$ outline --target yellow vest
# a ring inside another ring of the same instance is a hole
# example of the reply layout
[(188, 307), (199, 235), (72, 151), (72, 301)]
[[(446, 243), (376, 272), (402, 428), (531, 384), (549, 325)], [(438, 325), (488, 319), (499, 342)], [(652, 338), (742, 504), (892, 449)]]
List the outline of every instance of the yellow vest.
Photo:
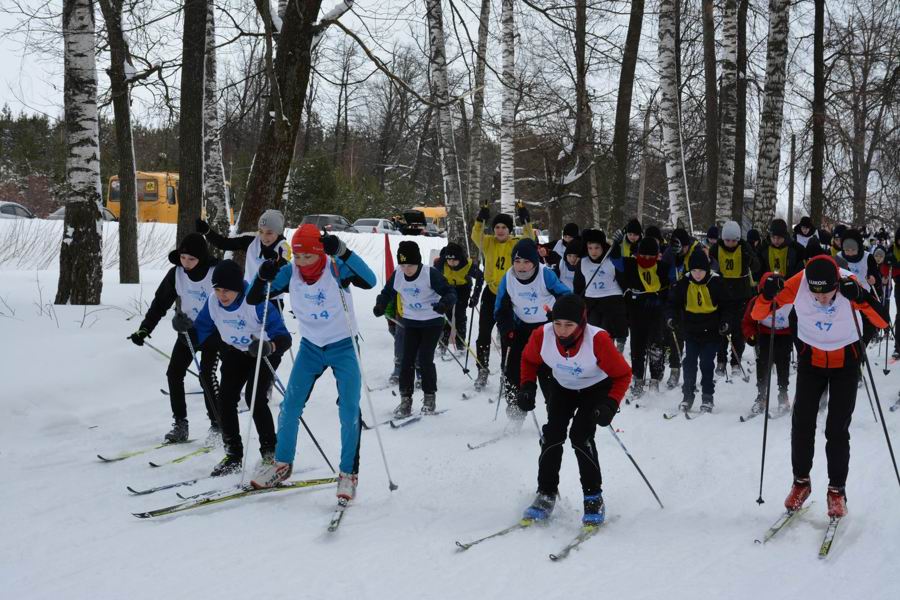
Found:
[(633, 247), (637, 244), (633, 244), (626, 239), (622, 241), (621, 247), (621, 251), (622, 257), (629, 257), (633, 256)]
[(654, 293), (660, 291), (661, 287), (661, 283), (658, 276), (657, 266), (655, 265), (652, 267), (647, 269), (637, 266), (639, 278), (646, 292)]
[(835, 247), (832, 245), (830, 248), (831, 256), (834, 257), (841, 251), (840, 249)]
[(505, 242), (499, 243), (493, 235), (483, 233), (483, 222), (476, 221), (471, 234), (471, 238), (479, 249), (483, 252), (485, 260), (484, 278), (485, 282), (492, 293), (497, 294), (501, 282), (506, 272), (511, 266), (512, 262), (511, 257), (513, 247), (522, 238), (534, 239), (534, 232), (531, 223), (525, 223), (522, 236), (510, 236)]
[(697, 314), (706, 314), (714, 312), (718, 309), (712, 301), (708, 286), (704, 284), (698, 284), (691, 280), (688, 286), (686, 302), (686, 311)]
[(739, 245), (732, 252), (721, 246), (718, 249), (718, 259), (720, 274), (725, 278), (740, 278), (742, 271), (742, 255), (741, 246)]
[(453, 286), (459, 286), (468, 285), (467, 277), (472, 265), (472, 260), (468, 258), (466, 265), (460, 268), (455, 270), (445, 263), (443, 267), (443, 274), (448, 283)]
[(776, 248), (770, 245), (768, 249), (768, 263), (771, 271), (776, 273), (785, 274), (788, 266), (787, 264), (788, 246), (786, 245), (782, 248)]
[(893, 252), (893, 255), (896, 262), (900, 262), (900, 248), (897, 244), (893, 244), (892, 248)]
[(695, 241), (690, 247), (688, 251), (685, 255), (683, 261), (683, 269), (682, 273), (678, 273), (678, 279), (679, 279), (690, 271), (689, 265), (689, 261), (692, 254), (698, 247), (698, 242)]

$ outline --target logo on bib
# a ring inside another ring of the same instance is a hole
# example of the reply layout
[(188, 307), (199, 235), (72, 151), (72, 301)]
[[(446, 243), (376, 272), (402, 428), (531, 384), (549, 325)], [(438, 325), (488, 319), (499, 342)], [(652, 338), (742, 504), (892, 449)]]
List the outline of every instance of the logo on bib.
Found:
[(556, 369), (562, 372), (570, 375), (574, 377), (578, 377), (585, 371), (576, 363), (571, 364), (567, 363), (558, 363), (555, 368)]
[(313, 302), (316, 306), (320, 306), (324, 305), (326, 296), (323, 290), (318, 289), (318, 293), (314, 294), (304, 293), (304, 298), (309, 301)]
[(413, 297), (417, 297), (421, 294), (421, 290), (418, 286), (414, 286), (412, 287), (407, 287), (403, 288), (403, 291), (408, 293), (409, 294)]
[(533, 290), (518, 292), (518, 297), (525, 300), (532, 301), (536, 301), (538, 298), (538, 294)]
[(238, 330), (242, 330), (246, 327), (247, 323), (244, 319), (223, 319), (223, 323), (233, 327)]

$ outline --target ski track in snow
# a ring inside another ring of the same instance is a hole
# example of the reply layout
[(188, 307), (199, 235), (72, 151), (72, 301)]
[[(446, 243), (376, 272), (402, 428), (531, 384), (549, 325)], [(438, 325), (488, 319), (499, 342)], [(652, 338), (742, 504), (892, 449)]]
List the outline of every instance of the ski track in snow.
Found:
[[(335, 503), (334, 486), (261, 496), (146, 522), (130, 514), (176, 503), (175, 492), (196, 493), (214, 487), (210, 482), (133, 498), (127, 491), (207, 475), (222, 450), (154, 470), (146, 463), (174, 458), (197, 446), (175, 446), (113, 464), (101, 464), (95, 456), (157, 444), (170, 425), (169, 400), (158, 392), (165, 383), (166, 362), (149, 349), (138, 348), (124, 339), (139, 326), (140, 317), (128, 318), (138, 296), (148, 303), (165, 271), (143, 269), (141, 285), (118, 285), (116, 271), (106, 271), (102, 307), (54, 307), (58, 320), (38, 312), (37, 276), (46, 302), (53, 300), (57, 279), (56, 271), (2, 271), (0, 295), (16, 314), (1, 318), (3, 381), (0, 430), (0, 578), (3, 598), (336, 598), (546, 598), (579, 597), (636, 598), (801, 598), (822, 595), (860, 599), (897, 598), (900, 582), (897, 559), (900, 548), (900, 498), (880, 425), (873, 421), (864, 389), (859, 390), (853, 423), (848, 515), (826, 562), (815, 557), (827, 523), (824, 498), (827, 483), (822, 416), (819, 420), (812, 509), (764, 547), (753, 543), (777, 517), (790, 483), (789, 417), (770, 422), (763, 505), (756, 505), (763, 418), (739, 424), (754, 399), (755, 383), (717, 381), (716, 413), (695, 422), (659, 418), (677, 408), (679, 390), (642, 397), (640, 410), (625, 404), (613, 424), (667, 507), (661, 510), (609, 432), (596, 432), (608, 513), (612, 521), (561, 564), (547, 560), (578, 532), (581, 502), (575, 457), (567, 444), (561, 474), (561, 499), (550, 525), (513, 533), (457, 554), (454, 541), (475, 539), (516, 522), (534, 492), (539, 447), (530, 417), (518, 434), (474, 452), (465, 447), (499, 434), (506, 416), (492, 422), (498, 377), (493, 374), (486, 392), (464, 402), (459, 396), (473, 387), (454, 362), (438, 361), (438, 407), (453, 410), (400, 430), (381, 430), (397, 491), (390, 493), (373, 432), (363, 432), (360, 489), (337, 534), (325, 533)], [(353, 290), (363, 340), (364, 370), (370, 387), (383, 386), (392, 366), (392, 343), (385, 322), (370, 313), (377, 291)], [(319, 380), (303, 415), (334, 464), (338, 464), (339, 444), (335, 383), (329, 371)], [(876, 383), (895, 444), (900, 444), (900, 413), (887, 413), (898, 392), (898, 368), (885, 378), (874, 361)], [(383, 237), (362, 234), (345, 236), (383, 280)], [(314, 468), (300, 478), (327, 476), (327, 468), (301, 427), (295, 469)], [(207, 424), (200, 396), (187, 396), (193, 438), (204, 439)], [(148, 341), (168, 352), (175, 340), (168, 313)], [(372, 394), (378, 420), (386, 419), (398, 400), (388, 388)], [(249, 447), (251, 468), (259, 459), (255, 432)], [(286, 383), (291, 362), (287, 354), (278, 373)], [(441, 247), (443, 239), (419, 239), (428, 249)], [(363, 396), (363, 418), (373, 420)], [(241, 414), (242, 434), (250, 413)], [(538, 420), (546, 415), (538, 401)], [(273, 409), (281, 398), (273, 391)]]

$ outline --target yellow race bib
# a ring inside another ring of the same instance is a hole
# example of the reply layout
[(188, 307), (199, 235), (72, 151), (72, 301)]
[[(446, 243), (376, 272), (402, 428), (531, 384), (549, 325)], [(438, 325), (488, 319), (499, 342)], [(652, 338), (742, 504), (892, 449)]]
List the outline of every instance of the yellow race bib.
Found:
[(707, 285), (699, 284), (692, 281), (688, 284), (686, 308), (687, 312), (698, 314), (708, 314), (716, 311), (718, 307), (713, 304), (708, 287)]

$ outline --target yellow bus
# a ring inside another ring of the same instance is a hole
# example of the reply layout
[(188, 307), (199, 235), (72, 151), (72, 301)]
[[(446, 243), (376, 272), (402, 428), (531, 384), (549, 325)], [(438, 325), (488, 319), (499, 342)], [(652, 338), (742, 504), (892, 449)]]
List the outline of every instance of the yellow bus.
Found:
[(446, 221), (448, 213), (446, 207), (442, 206), (433, 207), (419, 206), (412, 209), (413, 210), (421, 211), (424, 215), (428, 224), (434, 224), (440, 232), (445, 231), (447, 225)]
[[(178, 215), (179, 181), (179, 174), (175, 172), (152, 172), (136, 171), (137, 184), (138, 222), (147, 222), (177, 223)], [(107, 207), (118, 219), (120, 215), (120, 191), (118, 175), (109, 177), (107, 200)], [(230, 205), (230, 187), (226, 181), (226, 205), (230, 218), (230, 224), (234, 223), (233, 212)], [(205, 206), (202, 213), (205, 217)]]

